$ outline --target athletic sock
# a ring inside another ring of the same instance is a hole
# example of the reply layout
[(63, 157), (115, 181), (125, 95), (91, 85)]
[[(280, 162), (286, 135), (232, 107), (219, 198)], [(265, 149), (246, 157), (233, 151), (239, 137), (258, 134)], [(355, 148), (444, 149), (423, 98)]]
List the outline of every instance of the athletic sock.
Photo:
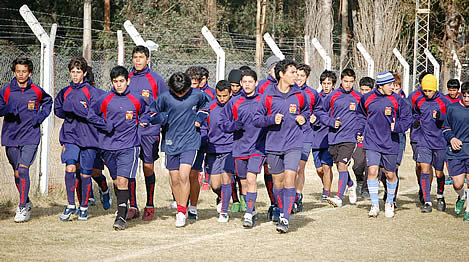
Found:
[(237, 191), (237, 186), (236, 181), (234, 176), (232, 176), (231, 179), (232, 195), (233, 203), (238, 202), (239, 202), (238, 192)]
[(337, 196), (341, 199), (343, 199), (343, 197), (346, 187), (348, 183), (348, 179), (349, 175), (348, 171), (342, 171), (344, 172), (339, 172), (338, 190)]
[(238, 189), (238, 193), (241, 194), (242, 194), (243, 190), (241, 180), (237, 175), (235, 178), (235, 179)]
[(283, 211), (283, 201), (284, 189), (276, 189), (274, 186), (273, 188), (273, 195), (275, 198), (275, 202), (274, 202), (280, 209), (282, 213)]
[(97, 177), (93, 177), (93, 180), (97, 183), (100, 188), (102, 192), (106, 192), (108, 189), (106, 178), (105, 176), (101, 174), (101, 175)]
[(389, 182), (387, 179), (386, 182), (387, 186), (388, 190), (387, 189), (386, 203), (393, 203), (395, 198), (395, 194), (398, 182), (398, 178), (396, 181), (397, 182)]
[(209, 174), (205, 172), (204, 171), (205, 175), (204, 180), (203, 182), (209, 184), (210, 182), (210, 174)]
[(297, 203), (298, 203), (299, 200), (301, 196), (301, 193), (296, 192), (295, 198), (294, 202)]
[(219, 189), (214, 189), (212, 186), (212, 190), (217, 196), (218, 197), (221, 199), (221, 187), (217, 188)]
[(283, 212), (284, 216), (283, 217), (288, 220), (289, 220), (291, 213), (291, 212), (295, 198), (296, 190), (295, 188), (284, 188), (283, 191), (284, 191), (284, 195), (283, 199), (284, 203)]
[(379, 184), (378, 180), (367, 180), (367, 184), (372, 204), (379, 207), (379, 203), (378, 194)]
[(188, 207), (189, 212), (191, 212), (193, 214), (197, 214), (197, 206), (193, 206), (189, 204)]
[(442, 197), (444, 192), (445, 182), (445, 175), (443, 174), (441, 178), (438, 178), (437, 176), (437, 195), (440, 195)]
[(329, 197), (330, 195), (330, 191), (327, 190), (323, 188), (322, 195), (325, 196)]
[(81, 203), (82, 197), (82, 186), (81, 175), (76, 173), (75, 174), (75, 185), (76, 183), (75, 189), (77, 196), (78, 202)]
[(354, 183), (351, 177), (350, 176), (350, 175), (347, 171), (348, 178), (347, 185), (348, 187), (352, 187), (354, 184)]
[(145, 176), (145, 183), (146, 187), (147, 199), (146, 206), (149, 207), (154, 206), (154, 200), (153, 202), (154, 195), (154, 191), (156, 178), (154, 172), (153, 174), (149, 176)]
[[(469, 212), (469, 201), (466, 205), (466, 209), (465, 212)], [(465, 193), (466, 197), (466, 199), (469, 195), (469, 188), (467, 191), (466, 189), (466, 195)]]
[(246, 213), (251, 214), (255, 209), (255, 204), (257, 197), (257, 192), (247, 192), (246, 199), (247, 206), (246, 209)]
[(117, 216), (126, 219), (127, 213), (127, 202), (129, 199), (129, 190), (122, 190), (115, 188), (116, 189), (117, 203)]
[(429, 177), (430, 175), (426, 173), (421, 173), (421, 185), (423, 193), (424, 201), (425, 203), (430, 202), (431, 204), (430, 187), (431, 189), (430, 181)]
[(137, 204), (136, 195), (136, 179), (134, 178), (130, 178), (128, 183), (129, 187), (128, 189), (129, 191), (129, 195), (130, 207), (138, 208)]
[(75, 206), (75, 188), (76, 188), (79, 181), (80, 180), (75, 179), (75, 173), (73, 172), (65, 172), (65, 182), (67, 194), (68, 205), (71, 205)]
[[(21, 193), (20, 190), (20, 179), (14, 176), (15, 180), (15, 184), (19, 194)], [(29, 195), (26, 201), (26, 203), (30, 202)]]
[(88, 206), (88, 201), (90, 196), (91, 186), (91, 176), (85, 177), (82, 176), (81, 180), (82, 184), (82, 199), (80, 205), (80, 207), (87, 208)]
[(187, 212), (187, 207), (185, 206), (179, 205), (178, 203), (177, 208), (177, 213), (181, 212), (185, 215)]
[(271, 202), (271, 205), (275, 205), (276, 199), (273, 192), (274, 191), (273, 186), (273, 179), (271, 174), (264, 174), (264, 180), (265, 184), (268, 194), (269, 198)]
[(93, 186), (91, 178), (90, 179), (90, 185), (89, 198), (93, 198), (94, 200), (95, 196), (94, 198)]
[(18, 167), (19, 178), (20, 198), (20, 202), (19, 207), (25, 207), (25, 206), (27, 202), (29, 193), (30, 185), (29, 168), (23, 167), (19, 166), (21, 167)]
[(221, 213), (227, 213), (230, 201), (230, 197), (232, 194), (232, 189), (231, 184), (222, 184), (221, 187), (221, 202), (222, 204), (221, 209)]
[(395, 191), (394, 196), (393, 202), (395, 203), (397, 201), (397, 197), (399, 185), (400, 180), (399, 177), (398, 173), (398, 169), (396, 169), (396, 172), (397, 182)]
[(455, 192), (458, 194), (459, 198), (460, 199), (465, 200), (465, 192), (464, 185), (460, 190), (456, 190), (455, 188)]

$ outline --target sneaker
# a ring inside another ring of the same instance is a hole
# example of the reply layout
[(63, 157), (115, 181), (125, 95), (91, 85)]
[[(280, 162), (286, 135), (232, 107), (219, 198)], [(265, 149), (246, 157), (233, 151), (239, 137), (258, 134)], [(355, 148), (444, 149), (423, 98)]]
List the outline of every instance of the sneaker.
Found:
[(272, 221), (275, 222), (279, 222), (280, 218), (280, 208), (276, 206), (273, 209)]
[(349, 203), (352, 204), (356, 204), (357, 200), (357, 187), (355, 183), (354, 185), (348, 188), (349, 198)]
[(248, 213), (247, 212), (244, 216), (244, 220), (243, 225), (244, 228), (252, 228), (254, 226), (254, 222), (253, 215)]
[(245, 212), (246, 210), (246, 205), (247, 207), (245, 200), (243, 196), (241, 194), (240, 199), (240, 210), (241, 212)]
[(78, 217), (78, 221), (87, 221), (88, 217), (88, 208), (84, 209), (81, 209), (81, 208), (77, 211), (79, 212)]
[(79, 211), (78, 210), (76, 207), (72, 207), (66, 206), (64, 210), (63, 214), (60, 215), (60, 220), (62, 221), (66, 221), (70, 220), (72, 215), (77, 215)]
[(139, 212), (138, 208), (134, 207), (130, 207), (128, 210), (128, 212), (126, 218), (127, 222), (129, 220), (134, 219), (139, 217)]
[(168, 207), (168, 209), (176, 209), (177, 207), (177, 202), (176, 201), (172, 201), (172, 202)]
[(463, 221), (469, 221), (469, 212), (465, 211), (467, 212), (464, 212), (464, 216)]
[[(198, 220), (198, 216), (197, 211), (193, 212), (195, 211), (191, 211), (189, 210), (187, 211), (188, 215), (188, 219)], [(179, 213), (181, 213), (180, 211)]]
[(176, 227), (184, 227), (186, 223), (186, 215), (181, 212), (178, 212), (176, 215), (176, 221), (175, 223)]
[(368, 216), (371, 217), (372, 217), (376, 218), (379, 214), (380, 210), (379, 211), (379, 206), (375, 205), (372, 205), (369, 212)]
[(397, 202), (393, 202), (394, 209), (398, 209)]
[(17, 207), (16, 212), (14, 219), (15, 222), (18, 223), (27, 222), (30, 218), (30, 211), (29, 213), (27, 207)]
[(326, 195), (322, 195), (321, 200), (322, 203), (326, 203), (327, 201), (328, 196)]
[(144, 213), (142, 217), (142, 220), (145, 221), (149, 221), (153, 220), (154, 216), (154, 208), (153, 206), (149, 206), (144, 208)]
[(452, 185), (453, 184), (453, 180), (451, 176), (446, 176), (445, 180), (445, 184), (448, 185)]
[(282, 218), (277, 225), (276, 230), (280, 233), (287, 233), (288, 231), (289, 225), (289, 221), (287, 219), (283, 218)]
[(210, 187), (208, 183), (203, 183), (201, 189), (201, 191), (206, 191), (210, 190)]
[(428, 213), (432, 212), (432, 206), (431, 202), (424, 202), (426, 203), (422, 206), (421, 211), (423, 213)]
[(109, 189), (105, 192), (104, 192), (100, 189), (99, 188), (100, 200), (105, 211), (111, 207), (112, 203), (112, 195), (110, 191), (110, 188), (107, 188)]
[(391, 218), (394, 217), (395, 213), (394, 212), (394, 204), (392, 203), (385, 203), (385, 217)]
[(216, 208), (218, 213), (221, 213), (222, 204), (221, 202), (221, 198), (219, 197), (217, 197), (216, 200), (217, 207)]
[(235, 202), (232, 204), (231, 211), (232, 213), (236, 213), (240, 211), (240, 204), (239, 202)]
[(227, 223), (229, 221), (229, 217), (227, 213), (220, 213), (218, 220), (218, 222), (223, 223)]
[(369, 198), (370, 197), (369, 192), (368, 190), (363, 190), (363, 188), (360, 194), (363, 198)]
[(336, 207), (342, 207), (342, 200), (337, 196), (333, 197), (335, 198), (328, 197), (327, 200), (327, 201), (331, 206)]
[(303, 211), (303, 201), (302, 203), (303, 198), (303, 194), (300, 194), (300, 196), (295, 204), (294, 210), (295, 208), (295, 213), (298, 213)]
[(440, 198), (438, 198), (437, 201), (437, 210), (441, 211), (445, 211), (446, 209), (446, 205), (444, 197)]
[(94, 198), (89, 198), (88, 201), (88, 206), (95, 206), (96, 204), (96, 199)]
[(462, 199), (458, 196), (458, 199), (455, 205), (455, 211), (456, 215), (460, 216), (461, 215), (463, 214), (464, 205), (465, 201), (466, 200)]
[(119, 230), (124, 230), (126, 226), (126, 221), (123, 217), (120, 216), (116, 217), (116, 218), (114, 222), (113, 227), (116, 231)]
[(273, 217), (273, 209), (276, 207), (273, 205), (271, 205), (268, 210), (267, 215), (267, 219), (270, 221), (272, 221)]

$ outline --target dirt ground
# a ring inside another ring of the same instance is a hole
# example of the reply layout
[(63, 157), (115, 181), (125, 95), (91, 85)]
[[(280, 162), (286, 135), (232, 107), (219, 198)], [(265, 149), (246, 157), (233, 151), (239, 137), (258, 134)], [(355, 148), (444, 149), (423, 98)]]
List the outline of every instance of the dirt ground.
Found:
[[(381, 213), (375, 220), (367, 216), (371, 201), (359, 198), (357, 205), (350, 205), (346, 195), (343, 208), (332, 208), (320, 202), (321, 184), (312, 165), (312, 159), (308, 162), (304, 195), (305, 211), (291, 217), (289, 234), (280, 234), (276, 232), (274, 224), (266, 220), (266, 213), (269, 203), (262, 176), (258, 177), (259, 193), (257, 208), (260, 213), (260, 218), (255, 227), (248, 230), (242, 227), (242, 213), (230, 214), (231, 218), (228, 224), (218, 224), (214, 193), (210, 191), (201, 192), (198, 208), (199, 220), (179, 229), (175, 227), (175, 210), (167, 208), (171, 201), (167, 172), (158, 164), (156, 196), (156, 218), (150, 222), (144, 222), (140, 219), (129, 221), (126, 231), (116, 232), (112, 228), (116, 206), (105, 212), (98, 200), (97, 206), (89, 207), (89, 221), (60, 222), (59, 217), (67, 200), (63, 184), (63, 166), (55, 162), (48, 197), (41, 197), (34, 193), (31, 198), (34, 204), (31, 220), (27, 223), (17, 224), (13, 222), (14, 212), (18, 200), (16, 190), (3, 152), (0, 152), (1, 175), (0, 198), (0, 261), (24, 260), (43, 260), (60, 261), (69, 260), (88, 261), (92, 260), (117, 261), (123, 260), (164, 261), (172, 260), (179, 261), (253, 261), (279, 259), (300, 260), (369, 261), (373, 260), (442, 261), (464, 261), (468, 253), (469, 223), (454, 214), (454, 205), (457, 196), (451, 186), (446, 186), (445, 193), (448, 209), (444, 212), (434, 211), (428, 214), (421, 214), (417, 198), (417, 184), (409, 147), (400, 171), (401, 179), (396, 216), (391, 219), (384, 217), (384, 205), (381, 201)], [(140, 210), (144, 208), (145, 195), (144, 180), (138, 177), (138, 199)], [(332, 192), (337, 192), (337, 173), (335, 173)], [(56, 158), (60, 148), (50, 153)], [(434, 183), (432, 193), (434, 199), (436, 186)], [(98, 196), (96, 183), (94, 185), (95, 195)], [(380, 199), (382, 194), (380, 186)]]

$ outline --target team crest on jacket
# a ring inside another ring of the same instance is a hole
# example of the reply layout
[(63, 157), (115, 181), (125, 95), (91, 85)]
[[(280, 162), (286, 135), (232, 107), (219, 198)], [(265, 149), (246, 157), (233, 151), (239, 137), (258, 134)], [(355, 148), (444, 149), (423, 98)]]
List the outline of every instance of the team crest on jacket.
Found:
[(134, 112), (132, 111), (126, 111), (126, 120), (132, 120), (133, 118), (133, 116)]
[(295, 104), (290, 104), (289, 109), (289, 113), (294, 114), (296, 114), (297, 110), (297, 105)]
[(351, 102), (349, 106), (349, 110), (355, 111), (356, 109), (356, 103), (352, 102)]
[(149, 97), (150, 95), (150, 91), (148, 90), (142, 90), (142, 96), (145, 97)]
[(87, 108), (87, 102), (85, 101), (80, 101), (81, 104), (86, 108)]
[(391, 115), (392, 111), (391, 107), (385, 107), (385, 115)]
[(31, 100), (29, 101), (28, 102), (28, 110), (34, 110), (35, 108), (35, 101)]
[(432, 114), (433, 118), (435, 118), (436, 120), (437, 116), (437, 110), (433, 110)]

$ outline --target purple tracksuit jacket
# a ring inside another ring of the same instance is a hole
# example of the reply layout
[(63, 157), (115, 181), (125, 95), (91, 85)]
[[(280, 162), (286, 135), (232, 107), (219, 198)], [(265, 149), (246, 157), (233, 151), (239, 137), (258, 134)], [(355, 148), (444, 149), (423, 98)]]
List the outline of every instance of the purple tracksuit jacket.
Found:
[(312, 148), (315, 149), (324, 149), (329, 147), (328, 136), (329, 130), (329, 126), (322, 124), (320, 119), (328, 116), (327, 115), (327, 114), (324, 110), (324, 100), (326, 99), (327, 95), (322, 92), (320, 93), (319, 94), (319, 99), (321, 100), (320, 105), (320, 110), (318, 110), (318, 115), (320, 112), (320, 116), (318, 119), (312, 126), (313, 131), (312, 133), (313, 137)]
[(315, 142), (315, 138), (313, 132), (314, 127), (316, 123), (320, 123), (320, 118), (325, 114), (323, 109), (322, 108), (322, 101), (318, 92), (310, 87), (306, 84), (304, 84), (300, 89), (306, 94), (308, 99), (308, 104), (310, 105), (309, 112), (310, 110), (310, 115), (313, 114), (317, 117), (315, 124), (310, 123), (309, 119), (307, 119), (307, 123), (304, 126), (304, 142), (307, 143), (311, 143)]
[[(420, 100), (424, 98), (422, 89), (420, 88), (416, 90), (415, 90), (409, 94), (408, 98), (407, 98), (412, 107), (412, 113), (414, 121), (418, 118), (418, 114), (415, 109), (417, 104)], [(410, 135), (410, 139), (411, 143), (416, 142), (418, 137), (421, 136), (421, 127), (416, 128), (412, 127), (411, 128)]]
[(211, 101), (215, 100), (216, 96), (216, 92), (215, 89), (209, 86), (207, 82), (203, 87), (200, 88), (200, 90), (206, 94), (210, 98), (210, 102)]
[(269, 86), (275, 85), (277, 84), (277, 80), (269, 74), (267, 78), (259, 81), (257, 86), (255, 91), (261, 95), (263, 95)]
[(225, 133), (221, 127), (224, 117), (224, 113), (223, 115), (225, 105), (220, 104), (217, 99), (210, 103), (209, 108), (209, 114), (206, 121), (204, 125), (208, 126), (208, 136), (207, 153), (225, 153), (232, 152), (233, 137), (233, 133), (226, 132)]

